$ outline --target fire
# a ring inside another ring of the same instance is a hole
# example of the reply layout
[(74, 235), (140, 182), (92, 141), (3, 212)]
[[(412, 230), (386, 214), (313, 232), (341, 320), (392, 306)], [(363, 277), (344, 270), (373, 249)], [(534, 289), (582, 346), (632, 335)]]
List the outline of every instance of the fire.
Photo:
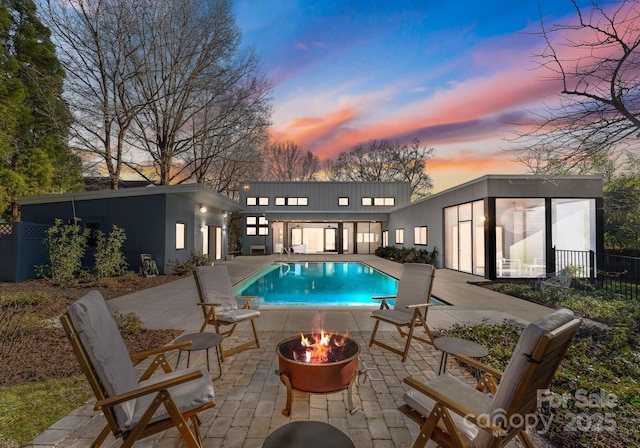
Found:
[(344, 346), (346, 342), (346, 335), (335, 335), (330, 333), (326, 333), (323, 329), (320, 329), (319, 333), (312, 333), (308, 337), (301, 333), (301, 337), (300, 342), (301, 346), (306, 347), (303, 360), (300, 361), (312, 364), (321, 364), (329, 362), (330, 355), (334, 349), (338, 349)]

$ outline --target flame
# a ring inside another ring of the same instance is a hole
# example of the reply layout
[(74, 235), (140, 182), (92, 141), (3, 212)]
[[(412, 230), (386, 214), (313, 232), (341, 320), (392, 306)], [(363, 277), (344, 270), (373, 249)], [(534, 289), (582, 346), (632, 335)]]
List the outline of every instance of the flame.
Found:
[(302, 333), (301, 332), (300, 345), (307, 348), (306, 349), (303, 362), (314, 364), (320, 364), (329, 362), (329, 356), (335, 348), (341, 348), (346, 344), (347, 336), (328, 333), (323, 330), (325, 329), (320, 329), (318, 333), (316, 332), (309, 335), (309, 338)]

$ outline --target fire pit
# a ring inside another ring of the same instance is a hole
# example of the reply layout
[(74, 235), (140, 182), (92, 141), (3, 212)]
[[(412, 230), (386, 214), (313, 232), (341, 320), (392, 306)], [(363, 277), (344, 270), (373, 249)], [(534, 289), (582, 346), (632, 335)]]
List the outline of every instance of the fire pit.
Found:
[(310, 333), (293, 336), (280, 341), (276, 349), (279, 359), (279, 369), (275, 373), (280, 376), (280, 380), (287, 388), (287, 406), (281, 412), (289, 417), (292, 403), (293, 389), (314, 393), (327, 393), (348, 389), (348, 399), (349, 409), (352, 414), (358, 410), (353, 406), (352, 393), (352, 387), (356, 380), (364, 371), (358, 370), (358, 355), (360, 351), (359, 345), (351, 339), (345, 336), (328, 334), (323, 331), (319, 333)]

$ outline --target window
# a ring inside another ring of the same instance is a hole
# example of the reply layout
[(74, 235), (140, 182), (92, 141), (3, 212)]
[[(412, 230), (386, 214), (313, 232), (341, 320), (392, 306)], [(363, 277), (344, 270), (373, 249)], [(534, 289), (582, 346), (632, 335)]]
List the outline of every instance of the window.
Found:
[(349, 204), (349, 198), (347, 197), (340, 197), (338, 200), (338, 205), (341, 206), (348, 206)]
[(385, 247), (389, 246), (389, 242), (388, 237), (389, 239), (389, 234), (388, 230), (384, 230), (382, 234), (382, 246)]
[(417, 227), (414, 227), (414, 244), (417, 245), (427, 245), (427, 226), (421, 226)]
[(395, 230), (395, 243), (398, 244), (404, 244), (404, 229), (402, 228), (400, 228)]
[(287, 203), (287, 205), (300, 206), (307, 206), (308, 202), (308, 198), (304, 197), (288, 197), (287, 199), (286, 197)]
[(253, 206), (257, 205), (257, 198), (255, 197), (247, 197), (246, 200), (246, 205), (249, 206)]
[(275, 205), (278, 206), (284, 206), (285, 204), (285, 198), (283, 197), (276, 197), (275, 200)]
[(269, 198), (267, 197), (260, 197), (258, 203), (262, 206), (268, 206), (269, 204)]
[(269, 235), (268, 228), (269, 223), (267, 219), (263, 216), (258, 217), (254, 216), (246, 216), (246, 235)]
[(176, 242), (175, 246), (176, 250), (185, 249), (186, 243), (186, 224), (181, 222), (177, 222), (176, 225)]
[(361, 200), (361, 206), (395, 206), (395, 198), (391, 197), (380, 197), (370, 198), (363, 197)]

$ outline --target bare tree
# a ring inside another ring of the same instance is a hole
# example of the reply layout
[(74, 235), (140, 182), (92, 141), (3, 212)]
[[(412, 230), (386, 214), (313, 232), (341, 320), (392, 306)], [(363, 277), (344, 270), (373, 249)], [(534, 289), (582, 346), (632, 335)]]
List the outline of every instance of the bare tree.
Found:
[(358, 144), (349, 152), (344, 152), (339, 155), (335, 163), (325, 163), (325, 174), (330, 180), (351, 181), (405, 181), (411, 184), (411, 195), (413, 200), (419, 199), (428, 195), (432, 187), (432, 181), (430, 177), (425, 171), (427, 161), (433, 156), (434, 149), (425, 147), (416, 139), (409, 145), (403, 145), (385, 140), (372, 140), (364, 144)]
[(132, 75), (142, 69), (140, 62), (133, 56), (139, 48), (139, 42), (132, 38), (137, 12), (137, 2), (125, 0), (69, 0), (64, 3), (52, 0), (47, 0), (44, 12), (54, 34), (61, 60), (67, 74), (66, 95), (74, 118), (70, 144), (83, 158), (86, 165), (104, 164), (109, 175), (112, 188), (117, 188), (126, 154), (125, 137), (135, 116), (144, 105), (136, 102), (128, 94)]
[(576, 12), (576, 23), (547, 25), (541, 18), (542, 35), (546, 43), (546, 51), (536, 57), (540, 67), (550, 73), (550, 80), (562, 83), (561, 100), (557, 106), (549, 107), (543, 113), (533, 114), (537, 121), (530, 130), (518, 133), (515, 142), (519, 145), (515, 156), (535, 173), (542, 174), (560, 171), (571, 172), (583, 172), (598, 154), (613, 154), (628, 150), (637, 151), (640, 128), (640, 30), (640, 2), (636, 0), (623, 0), (615, 2), (592, 0), (590, 7), (581, 7), (576, 0), (571, 0)]
[(320, 163), (319, 158), (309, 151), (305, 151), (292, 141), (286, 140), (269, 144), (263, 149), (264, 159), (264, 177), (269, 180), (292, 181), (310, 181), (315, 179), (316, 175), (320, 168)]

